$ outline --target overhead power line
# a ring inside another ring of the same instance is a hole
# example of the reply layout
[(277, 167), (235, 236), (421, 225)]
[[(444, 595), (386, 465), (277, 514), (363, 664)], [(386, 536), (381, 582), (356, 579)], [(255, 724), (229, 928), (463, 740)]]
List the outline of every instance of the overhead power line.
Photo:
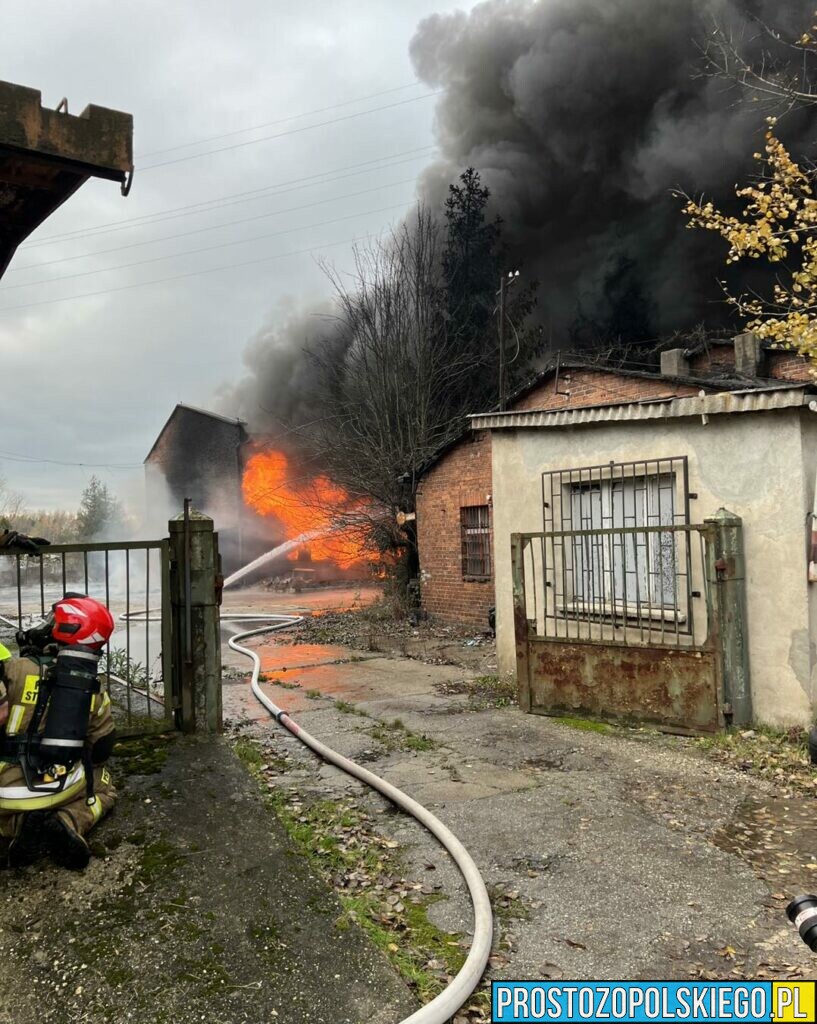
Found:
[[(102, 250), (97, 250), (66, 257), (61, 257), (39, 263), (28, 264), (15, 268), (18, 272), (24, 270), (35, 270), (40, 268), (117, 252), (159, 243), (256, 221), (286, 213), (293, 212), (364, 195), (402, 184), (413, 183), (415, 179), (411, 178), (374, 187), (349, 194), (316, 201), (310, 203), (256, 215), (249, 217), (155, 238)], [(11, 271), (6, 271), (7, 278)]]
[(307, 225), (300, 225), (287, 229), (271, 233), (267, 233), (233, 241), (136, 261), (119, 265), (13, 285), (0, 289), (0, 294), (16, 289), (30, 287), (38, 287), (46, 284), (58, 282), (146, 265), (183, 256), (194, 255), (281, 236), (356, 219), (364, 216), (392, 211), (398, 209), (405, 209), (406, 201), (385, 207), (359, 212), (346, 216)]
[(291, 135), (303, 133), (316, 129), (347, 121), (373, 113), (400, 107), (439, 95), (444, 91), (436, 90), (431, 92), (407, 99), (357, 112), (309, 125), (291, 129), (256, 139), (235, 143), (196, 154), (192, 154), (153, 164), (141, 168), (139, 173), (196, 159), (206, 156), (254, 145)]
[(124, 469), (134, 469), (142, 467), (142, 463), (124, 464), (94, 463), (61, 461), (52, 459), (38, 458), (17, 453), (12, 453), (0, 451), (0, 460), (5, 460), (25, 463), (46, 464), (65, 466), (89, 468)]
[(128, 284), (86, 293), (4, 307), (0, 308), (0, 314), (84, 298), (94, 297), (195, 277), (227, 270), (236, 269), (301, 255), (319, 253), (325, 249), (345, 245), (350, 245), (363, 240), (368, 235), (361, 235), (350, 238), (277, 254), (270, 256), (156, 279)]
[[(170, 215), (186, 216), (188, 211), (203, 213), (229, 205), (237, 205), (227, 200), (251, 201), (241, 197), (266, 197), (259, 194), (270, 192), (274, 194), (298, 190), (299, 188), (322, 184), (354, 175), (339, 174), (335, 177), (327, 177), (338, 172), (369, 168), (378, 170), (408, 162), (397, 158), (426, 154), (437, 148), (431, 145), (333, 169), (313, 175), (301, 176), (259, 189), (230, 194), (153, 213), (92, 226), (23, 243), (21, 250), (108, 233), (133, 227), (152, 226), (145, 221), (159, 222), (178, 218)], [(11, 268), (7, 273), (24, 268)], [(384, 164), (376, 169), (373, 164)], [(291, 189), (283, 186), (296, 185)], [(386, 165), (385, 161), (396, 161)], [(207, 209), (194, 209), (198, 207), (207, 207)]]
[(420, 86), (423, 82), (415, 81), (410, 83), (330, 105), (291, 115), (271, 121), (247, 127), (173, 146), (138, 154), (137, 161), (150, 157), (198, 145), (202, 145), (225, 138), (281, 124), (304, 117), (323, 113), (340, 108)]

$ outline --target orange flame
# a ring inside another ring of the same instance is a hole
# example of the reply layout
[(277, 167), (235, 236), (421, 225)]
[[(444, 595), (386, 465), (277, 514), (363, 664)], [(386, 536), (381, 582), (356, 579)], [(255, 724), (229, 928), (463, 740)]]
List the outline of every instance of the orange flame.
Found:
[[(308, 481), (292, 479), (288, 458), (281, 451), (267, 450), (252, 455), (247, 462), (243, 477), (242, 488), (245, 502), (260, 515), (274, 517), (284, 529), (286, 541), (306, 533), (326, 531), (324, 535), (303, 543), (302, 549), (308, 550), (313, 561), (329, 561), (344, 569), (376, 560), (372, 553), (365, 550), (362, 537), (355, 528), (337, 528), (337, 518), (355, 510), (355, 504), (345, 490), (325, 476), (318, 476)], [(298, 557), (298, 548), (288, 556), (292, 561)]]

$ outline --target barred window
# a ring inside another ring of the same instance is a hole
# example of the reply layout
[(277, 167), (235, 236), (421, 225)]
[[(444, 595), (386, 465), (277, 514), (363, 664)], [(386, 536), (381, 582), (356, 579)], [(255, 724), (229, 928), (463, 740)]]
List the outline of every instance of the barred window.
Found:
[(554, 574), (548, 585), (552, 607), (565, 616), (636, 619), (686, 622), (689, 618), (690, 579), (688, 538), (676, 528), (689, 523), (688, 466), (684, 456), (551, 471), (543, 473), (544, 531), (550, 535), (548, 559)]
[[(600, 532), (573, 538), (571, 557), (573, 570), (573, 595), (585, 601), (623, 602), (626, 594), (628, 604), (654, 604), (673, 608), (676, 601), (676, 561), (675, 538), (672, 533), (636, 533), (605, 535), (600, 531), (606, 526), (614, 529), (674, 525), (676, 477), (671, 473), (649, 475), (570, 485), (571, 525), (574, 530)], [(605, 567), (605, 555), (610, 565)]]
[(489, 580), (492, 575), (491, 542), (490, 510), (489, 505), (461, 507), (462, 570), (464, 579), (477, 580)]

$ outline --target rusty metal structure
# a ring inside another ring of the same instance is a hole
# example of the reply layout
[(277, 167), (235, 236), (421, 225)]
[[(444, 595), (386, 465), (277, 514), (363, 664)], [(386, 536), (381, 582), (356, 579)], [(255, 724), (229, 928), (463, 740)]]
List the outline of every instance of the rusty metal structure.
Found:
[(751, 720), (743, 595), (741, 521), (723, 510), (702, 524), (664, 522), (658, 525), (598, 526), (512, 535), (514, 626), (520, 706), (526, 711), (557, 715), (584, 714), (616, 719), (647, 721), (672, 732), (711, 733), (728, 724), (744, 724)]
[(55, 110), (43, 108), (39, 90), (0, 81), (0, 278), (20, 243), (92, 176), (119, 182), (123, 196), (128, 194), (133, 174), (133, 118), (129, 114), (89, 104), (78, 116), (69, 115), (67, 100), (63, 99)]

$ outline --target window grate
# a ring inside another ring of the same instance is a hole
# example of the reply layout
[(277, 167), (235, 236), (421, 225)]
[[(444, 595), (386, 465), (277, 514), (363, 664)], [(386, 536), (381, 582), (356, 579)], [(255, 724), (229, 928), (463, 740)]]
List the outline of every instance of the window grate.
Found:
[(686, 631), (691, 621), (690, 594), (690, 547), (677, 528), (689, 525), (688, 465), (685, 456), (552, 471), (542, 475), (544, 530), (550, 535), (545, 599), (551, 615), (566, 620), (659, 623), (661, 630)]
[(473, 580), (491, 580), (492, 574), (490, 507), (486, 505), (461, 507), (462, 574), (464, 579)]

